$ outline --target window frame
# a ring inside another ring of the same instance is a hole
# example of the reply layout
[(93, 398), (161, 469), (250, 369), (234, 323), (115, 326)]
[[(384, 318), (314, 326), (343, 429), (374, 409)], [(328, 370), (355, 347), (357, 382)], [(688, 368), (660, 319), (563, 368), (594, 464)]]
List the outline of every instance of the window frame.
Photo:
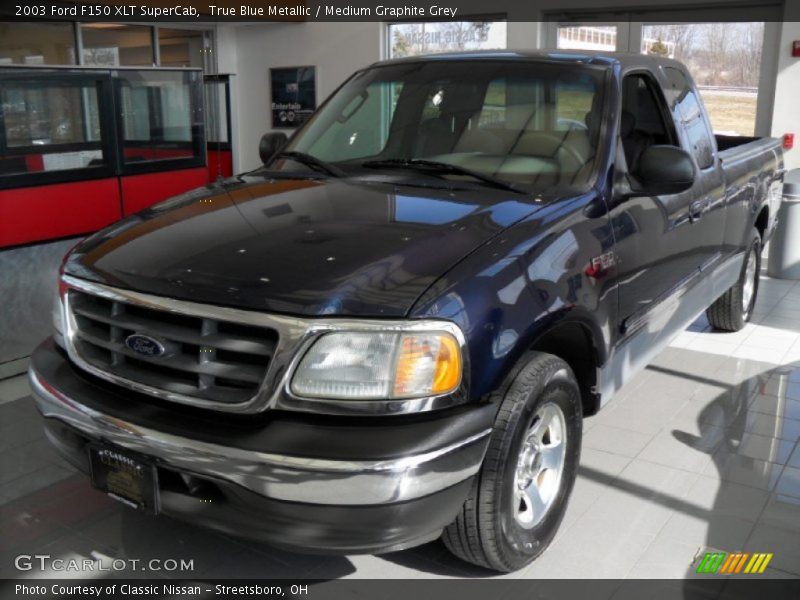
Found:
[[(105, 178), (114, 176), (117, 170), (116, 159), (116, 142), (113, 121), (114, 103), (112, 95), (110, 73), (86, 73), (74, 72), (71, 67), (70, 72), (58, 73), (46, 82), (39, 83), (32, 79), (33, 74), (30, 68), (17, 74), (0, 71), (0, 81), (35, 81), (37, 87), (45, 88), (52, 87), (78, 88), (93, 84), (97, 87), (97, 103), (101, 135), (98, 145), (103, 153), (105, 163), (101, 166), (59, 170), (6, 174), (0, 175), (0, 189), (18, 188)], [(0, 153), (4, 156), (24, 156), (37, 150), (44, 155), (43, 148), (53, 147), (65, 152), (84, 150), (90, 142), (78, 143), (52, 144), (45, 146), (34, 145), (7, 147), (5, 116), (0, 103)]]
[[(184, 143), (192, 149), (192, 156), (158, 160), (148, 160), (132, 162), (125, 162), (124, 150), (126, 141), (124, 137), (124, 119), (121, 108), (122, 104), (122, 91), (124, 79), (114, 75), (114, 96), (116, 119), (116, 145), (119, 174), (123, 176), (206, 166), (207, 146), (205, 132), (205, 113), (202, 109), (204, 105), (204, 84), (202, 74), (199, 69), (176, 68), (158, 68), (157, 72), (177, 72), (181, 73), (194, 72), (194, 78), (189, 81), (189, 87), (190, 115), (200, 111), (201, 115), (199, 119), (190, 121), (191, 141)], [(154, 142), (171, 143), (162, 139), (148, 140)], [(127, 70), (150, 70), (133, 68)], [(192, 85), (199, 81), (199, 85)]]
[[(8, 65), (0, 69), (0, 81), (32, 81), (38, 84), (37, 79), (46, 79), (41, 85), (46, 88), (51, 82), (66, 86), (75, 85), (78, 81), (98, 84), (98, 107), (101, 135), (99, 142), (105, 161), (102, 166), (71, 169), (4, 174), (0, 174), (0, 190), (41, 186), (58, 183), (64, 183), (204, 167), (207, 163), (207, 152), (203, 103), (203, 77), (201, 69), (173, 68), (149, 68), (131, 67), (127, 68), (59, 67), (33, 67), (21, 65)], [(124, 144), (119, 90), (121, 79), (117, 76), (120, 71), (147, 71), (191, 73), (190, 92), (191, 112), (201, 110), (200, 117), (190, 122), (192, 156), (169, 159), (124, 163)], [(5, 151), (4, 156), (25, 155), (25, 150), (35, 149), (41, 152), (43, 146), (14, 147), (9, 153), (6, 146), (4, 113), (0, 104), (0, 151)], [(53, 144), (58, 150), (71, 151), (86, 149), (86, 143)]]
[[(651, 89), (655, 88), (654, 99), (666, 127), (665, 133), (671, 138), (672, 144), (685, 150), (685, 143), (675, 121), (673, 112), (667, 101), (657, 75), (649, 69), (637, 66), (624, 71), (620, 74), (619, 83), (620, 102), (617, 117), (617, 125), (615, 129), (615, 138), (620, 145), (622, 144), (620, 127), (621, 123), (621, 112), (624, 108), (624, 81), (630, 76), (642, 76), (647, 82)], [(626, 159), (625, 164), (625, 172), (631, 174)]]
[[(206, 131), (206, 148), (210, 151), (232, 151), (232, 146), (233, 134), (232, 130), (231, 91), (231, 74), (203, 74), (204, 105), (206, 108), (204, 119)], [(212, 140), (210, 134), (212, 133), (208, 128), (208, 115), (210, 112), (205, 94), (207, 84), (216, 85), (221, 85), (224, 87), (225, 107), (225, 120), (228, 140), (224, 141)]]

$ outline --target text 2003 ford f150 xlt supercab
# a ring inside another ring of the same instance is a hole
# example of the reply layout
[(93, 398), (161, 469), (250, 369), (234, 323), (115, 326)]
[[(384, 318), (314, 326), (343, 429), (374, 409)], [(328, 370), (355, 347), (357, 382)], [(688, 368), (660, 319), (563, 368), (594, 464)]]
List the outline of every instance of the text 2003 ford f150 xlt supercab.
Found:
[(131, 505), (238, 535), (303, 549), (327, 552), (383, 552), (417, 545), (442, 535), (446, 546), (467, 561), (505, 572), (525, 566), (546, 548), (559, 526), (577, 473), (583, 417), (594, 412), (704, 309), (717, 329), (738, 330), (748, 320), (756, 298), (761, 246), (772, 230), (783, 170), (782, 150), (775, 139), (715, 137), (687, 69), (674, 61), (638, 55), (505, 52), (416, 58), (375, 64), (350, 78), (289, 141), (273, 133), (261, 139), (264, 167), (164, 202), (101, 231), (76, 247), (64, 262), (55, 314), (55, 333), (33, 355), (30, 378), (51, 441), (100, 488)]

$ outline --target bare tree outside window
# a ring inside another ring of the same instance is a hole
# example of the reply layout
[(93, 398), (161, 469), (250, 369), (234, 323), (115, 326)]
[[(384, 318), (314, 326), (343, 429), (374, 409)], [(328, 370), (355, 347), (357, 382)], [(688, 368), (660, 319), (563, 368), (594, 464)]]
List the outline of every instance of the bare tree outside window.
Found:
[[(742, 22), (738, 23), (660, 24), (643, 26), (642, 52), (675, 58), (687, 65), (695, 80), (708, 110), (714, 130), (718, 133), (735, 133), (741, 135), (750, 135), (754, 134), (758, 87), (764, 32), (764, 22)], [(662, 44), (667, 46), (670, 51), (663, 55)]]
[(643, 47), (648, 39), (654, 39), (671, 46), (670, 57), (683, 61), (688, 54), (688, 49), (694, 44), (694, 40), (696, 29), (694, 25), (680, 25), (665, 24), (663, 25), (650, 25), (645, 27), (643, 33)]

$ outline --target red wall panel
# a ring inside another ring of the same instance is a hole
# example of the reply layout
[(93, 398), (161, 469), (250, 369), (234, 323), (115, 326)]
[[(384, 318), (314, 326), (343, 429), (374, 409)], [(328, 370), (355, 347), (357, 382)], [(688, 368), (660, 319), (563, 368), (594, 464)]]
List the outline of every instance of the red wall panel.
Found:
[(118, 178), (110, 178), (12, 189), (0, 190), (0, 247), (70, 236), (97, 230), (121, 218)]
[(194, 156), (192, 148), (183, 149), (179, 148), (173, 148), (124, 147), (124, 156), (128, 161), (132, 158), (138, 158), (142, 160), (154, 160), (176, 158), (186, 158)]
[(232, 152), (223, 150), (222, 151), (208, 150), (207, 154), (208, 176), (209, 183), (217, 180), (218, 172), (218, 162), (221, 167), (221, 173), (223, 178), (231, 177), (233, 175), (232, 158)]
[(121, 178), (124, 212), (125, 216), (135, 213), (163, 200), (194, 188), (206, 185), (208, 181), (208, 173), (205, 167), (135, 175), (128, 175)]

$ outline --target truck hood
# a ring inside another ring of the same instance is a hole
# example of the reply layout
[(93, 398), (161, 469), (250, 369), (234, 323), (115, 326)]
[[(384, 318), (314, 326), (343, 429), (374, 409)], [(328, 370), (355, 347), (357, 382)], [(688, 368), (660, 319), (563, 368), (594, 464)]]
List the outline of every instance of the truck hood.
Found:
[(117, 287), (182, 299), (286, 314), (394, 317), (406, 315), (422, 292), (461, 259), (504, 229), (535, 211), (541, 204), (532, 197), (480, 187), (456, 190), (408, 186), (389, 180), (281, 180), (262, 175), (249, 175), (186, 193), (126, 219), (88, 238), (74, 250), (66, 262), (65, 273)]

